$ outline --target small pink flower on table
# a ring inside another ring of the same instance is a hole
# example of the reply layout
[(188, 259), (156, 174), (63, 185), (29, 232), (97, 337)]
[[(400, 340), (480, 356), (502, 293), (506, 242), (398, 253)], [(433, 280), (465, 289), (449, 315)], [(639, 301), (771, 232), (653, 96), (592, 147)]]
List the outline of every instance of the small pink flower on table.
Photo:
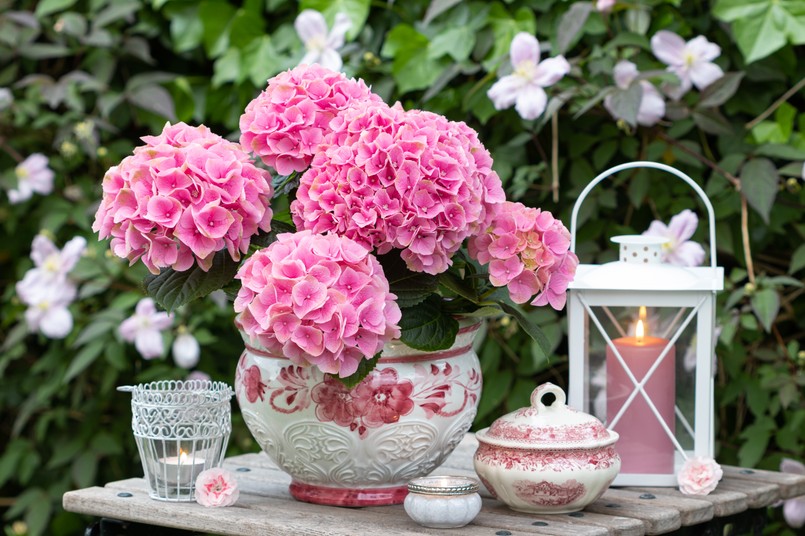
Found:
[(719, 464), (712, 458), (700, 456), (690, 458), (684, 462), (677, 475), (680, 492), (687, 495), (706, 495), (715, 490), (719, 482), (723, 476), (723, 472)]
[(295, 28), (307, 51), (299, 64), (312, 64), (317, 63), (326, 68), (336, 71), (341, 69), (343, 62), (338, 50), (344, 45), (346, 34), (352, 24), (348, 15), (340, 12), (336, 14), (333, 27), (329, 31), (324, 16), (318, 11), (310, 9), (305, 9), (297, 17), (294, 24)]
[(710, 42), (703, 36), (699, 36), (686, 42), (678, 34), (665, 30), (661, 30), (654, 35), (651, 40), (652, 51), (657, 58), (668, 66), (667, 70), (677, 75), (681, 84), (677, 86), (666, 86), (665, 91), (673, 100), (678, 100), (688, 92), (692, 86), (702, 90), (723, 76), (723, 70), (712, 61), (720, 56), (721, 50), (719, 46)]
[(195, 493), (196, 501), (201, 505), (207, 507), (224, 507), (234, 505), (237, 501), (239, 497), (239, 490), (237, 481), (233, 473), (225, 469), (219, 468), (212, 468), (204, 471), (199, 474), (196, 480), (195, 487)]
[(48, 158), (42, 154), (38, 153), (34, 153), (28, 157), (15, 168), (15, 173), (18, 181), (17, 188), (8, 191), (9, 202), (13, 204), (18, 204), (31, 198), (34, 192), (42, 195), (46, 195), (52, 192), (53, 188), (54, 172), (48, 166)]
[(164, 349), (162, 332), (173, 324), (173, 318), (166, 312), (157, 312), (154, 301), (150, 298), (144, 298), (139, 301), (135, 309), (135, 314), (123, 321), (118, 329), (120, 336), (128, 342), (134, 342), (136, 349), (144, 359), (151, 359), (162, 356)]
[[(783, 501), (783, 516), (790, 527), (798, 529), (805, 526), (805, 495)], [(785, 457), (781, 462), (780, 467), (781, 472), (801, 475), (805, 475), (805, 467), (802, 463)]]
[(535, 119), (543, 113), (547, 104), (547, 95), (544, 88), (555, 84), (570, 72), (570, 66), (566, 59), (561, 55), (540, 61), (539, 41), (531, 34), (520, 32), (513, 38), (510, 50), (511, 66), (515, 72), (498, 80), (489, 90), (487, 94), (497, 110), (506, 109), (514, 105), (517, 112), (523, 119), (530, 120)]
[(700, 244), (689, 240), (694, 233), (698, 225), (698, 216), (690, 210), (686, 209), (673, 217), (668, 225), (656, 220), (652, 222), (648, 229), (642, 235), (668, 238), (669, 242), (663, 245), (663, 261), (675, 265), (692, 267), (701, 265), (706, 253)]

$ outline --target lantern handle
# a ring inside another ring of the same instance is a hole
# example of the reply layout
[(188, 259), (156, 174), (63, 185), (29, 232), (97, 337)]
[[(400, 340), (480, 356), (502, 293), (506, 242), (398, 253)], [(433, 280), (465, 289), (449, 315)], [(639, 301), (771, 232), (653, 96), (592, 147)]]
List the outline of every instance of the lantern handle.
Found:
[(709, 222), (710, 262), (712, 268), (716, 268), (715, 225), (714, 211), (711, 202), (698, 184), (686, 174), (670, 166), (660, 163), (648, 161), (637, 161), (617, 165), (601, 173), (592, 180), (580, 194), (573, 208), (571, 219), (571, 238), (570, 251), (575, 253), (577, 218), (581, 205), (591, 190), (600, 182), (609, 176), (624, 170), (636, 168), (653, 168), (668, 172), (685, 181), (699, 196), (707, 209)]

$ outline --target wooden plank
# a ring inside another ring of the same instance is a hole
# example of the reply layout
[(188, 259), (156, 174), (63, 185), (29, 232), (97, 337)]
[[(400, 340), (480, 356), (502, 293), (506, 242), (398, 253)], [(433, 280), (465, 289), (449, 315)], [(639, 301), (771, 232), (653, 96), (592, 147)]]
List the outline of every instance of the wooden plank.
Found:
[(502, 523), (507, 523), (507, 528), (511, 530), (522, 530), (527, 526), (538, 527), (541, 531), (558, 536), (587, 534), (629, 536), (643, 536), (645, 532), (643, 523), (637, 520), (615, 516), (607, 516), (586, 512), (578, 512), (570, 514), (530, 514), (513, 511), (499, 501), (485, 501), (481, 515), (476, 519), (475, 524), (487, 524), (484, 515), (494, 515), (508, 519), (498, 521)]
[(718, 484), (718, 489), (729, 491), (734, 491), (742, 493), (746, 495), (748, 508), (760, 508), (768, 506), (776, 502), (780, 499), (780, 493), (779, 486), (774, 484), (755, 482), (728, 477), (724, 477)]
[[(707, 495), (693, 497), (697, 500), (710, 502), (713, 505), (715, 517), (724, 517), (740, 513), (748, 509), (746, 494), (735, 491), (729, 491), (720, 487)], [(650, 493), (658, 496), (662, 495), (671, 497), (675, 499), (680, 498), (692, 498), (691, 496), (683, 494), (676, 488), (664, 487), (648, 487), (642, 488), (630, 487), (625, 489), (642, 493)]]
[[(606, 515), (610, 515), (617, 510), (617, 515), (637, 519), (644, 524), (646, 534), (650, 535), (667, 533), (679, 529), (682, 525), (680, 512), (676, 508), (660, 506), (649, 504), (649, 501), (637, 502), (631, 502), (619, 501), (616, 497), (607, 495), (611, 492), (611, 488), (600, 498), (586, 508), (584, 512), (591, 512)], [(620, 505), (616, 507), (612, 505)]]
[(805, 475), (801, 475), (790, 473), (784, 473), (758, 469), (748, 469), (731, 466), (722, 466), (725, 477), (753, 482), (769, 483), (779, 486), (780, 499), (787, 499), (800, 496), (805, 495)]
[(610, 502), (610, 508), (623, 503), (636, 504), (647, 504), (675, 509), (679, 511), (682, 526), (688, 526), (706, 522), (714, 518), (714, 508), (712, 503), (689, 496), (672, 496), (636, 491), (630, 488), (623, 489), (611, 488), (602, 496)]
[[(317, 536), (333, 535), (380, 534), (394, 536), (413, 536), (417, 534), (455, 535), (455, 531), (424, 528), (404, 516), (392, 516), (363, 509), (348, 509), (322, 506), (243, 493), (235, 506), (224, 508), (206, 508), (194, 503), (170, 503), (150, 499), (144, 489), (135, 489), (129, 480), (114, 484), (123, 484), (132, 497), (118, 497), (118, 487), (92, 488), (65, 493), (63, 500), (65, 510), (89, 515), (119, 519), (186, 530), (208, 532), (230, 536), (261, 536), (265, 534), (295, 536), (302, 534)], [(489, 536), (489, 529), (470, 525), (462, 529), (462, 533), (474, 536)], [(347, 516), (350, 522), (344, 523)]]

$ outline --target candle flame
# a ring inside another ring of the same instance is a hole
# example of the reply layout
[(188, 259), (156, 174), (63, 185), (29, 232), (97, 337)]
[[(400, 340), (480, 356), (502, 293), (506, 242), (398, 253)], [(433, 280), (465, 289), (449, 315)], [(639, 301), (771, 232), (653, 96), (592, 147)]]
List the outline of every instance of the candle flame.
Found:
[(639, 319), (645, 322), (647, 318), (647, 311), (646, 306), (640, 306), (639, 309)]
[(187, 462), (188, 458), (187, 454), (184, 450), (180, 449), (179, 463), (182, 464), (188, 463)]
[(638, 319), (636, 326), (636, 334), (637, 341), (640, 345), (644, 342), (645, 332), (644, 323), (642, 319)]

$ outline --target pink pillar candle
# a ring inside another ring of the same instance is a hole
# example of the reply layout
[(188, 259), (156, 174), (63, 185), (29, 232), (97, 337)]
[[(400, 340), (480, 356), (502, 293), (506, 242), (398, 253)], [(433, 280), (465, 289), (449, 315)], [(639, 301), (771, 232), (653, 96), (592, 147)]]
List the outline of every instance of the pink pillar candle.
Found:
[[(613, 429), (621, 435), (615, 446), (622, 460), (621, 474), (674, 474), (674, 445), (642, 395), (639, 391)], [(675, 430), (675, 348), (671, 347), (669, 351), (643, 388), (673, 434)], [(669, 340), (656, 337), (621, 337), (612, 341), (639, 384), (668, 344)], [(612, 422), (636, 386), (632, 382), (611, 348), (607, 345), (606, 354), (607, 386), (607, 422)]]

